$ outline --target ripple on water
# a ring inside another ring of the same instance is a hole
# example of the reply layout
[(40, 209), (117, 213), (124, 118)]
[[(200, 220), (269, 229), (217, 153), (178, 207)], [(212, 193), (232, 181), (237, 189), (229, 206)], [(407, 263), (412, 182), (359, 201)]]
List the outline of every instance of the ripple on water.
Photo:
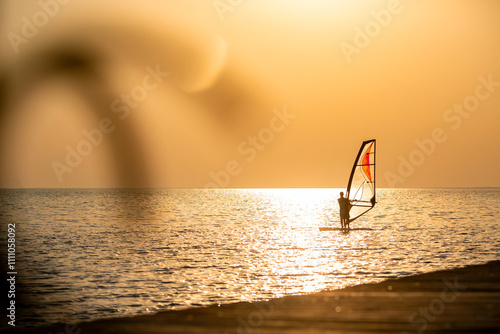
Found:
[[(154, 311), (267, 298), (330, 289), (497, 259), (500, 248), (498, 229), (500, 190), (461, 189), (383, 189), (379, 191), (378, 205), (372, 212), (352, 224), (357, 227), (372, 227), (369, 231), (334, 232), (319, 232), (319, 227), (333, 225), (338, 216), (336, 201), (339, 190), (335, 189), (166, 190), (39, 190), (1, 191), (0, 198), (10, 209), (0, 215), (23, 224), (18, 236), (20, 278), (24, 294), (30, 297), (25, 314), (33, 325), (61, 322), (78, 322), (104, 317), (129, 315)], [(484, 204), (481, 208), (465, 205), (464, 200)], [(0, 240), (0, 247), (5, 247), (5, 240)], [(42, 311), (37, 305), (46, 305)]]

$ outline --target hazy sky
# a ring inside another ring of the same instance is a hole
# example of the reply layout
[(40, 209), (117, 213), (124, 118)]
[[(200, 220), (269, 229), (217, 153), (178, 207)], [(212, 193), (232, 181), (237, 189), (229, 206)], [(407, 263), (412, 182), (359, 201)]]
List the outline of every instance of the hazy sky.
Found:
[(500, 186), (500, 130), (500, 2), (493, 0), (392, 1), (304, 0), (81, 1), (75, 0), (62, 4), (54, 0), (20, 2), (12, 0), (0, 4), (0, 89), (1, 161), (0, 187), (101, 187), (124, 186), (161, 187), (344, 187), (361, 141), (377, 138), (377, 184), (382, 187)]

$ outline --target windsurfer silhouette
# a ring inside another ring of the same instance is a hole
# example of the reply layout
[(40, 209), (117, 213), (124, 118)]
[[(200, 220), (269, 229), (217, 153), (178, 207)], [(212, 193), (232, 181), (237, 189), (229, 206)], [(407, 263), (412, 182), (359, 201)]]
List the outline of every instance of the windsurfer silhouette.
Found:
[(340, 211), (341, 228), (349, 228), (349, 220), (350, 218), (349, 213), (351, 205), (349, 199), (344, 197), (344, 193), (340, 191), (340, 197), (338, 200)]

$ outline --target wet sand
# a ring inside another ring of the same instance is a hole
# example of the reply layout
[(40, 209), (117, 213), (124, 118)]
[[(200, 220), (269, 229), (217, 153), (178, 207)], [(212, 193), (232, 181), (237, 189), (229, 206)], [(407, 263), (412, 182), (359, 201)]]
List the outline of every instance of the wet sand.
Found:
[(343, 289), (298, 296), (291, 296), (258, 303), (242, 303), (174, 311), (164, 311), (156, 314), (100, 320), (81, 324), (40, 328), (18, 333), (72, 333), (76, 334), (99, 333), (217, 333), (221, 334), (232, 333), (256, 334), (261, 333), (440, 333), (500, 333), (500, 261), (494, 261), (487, 264), (436, 272), (389, 280), (380, 283), (362, 285)]

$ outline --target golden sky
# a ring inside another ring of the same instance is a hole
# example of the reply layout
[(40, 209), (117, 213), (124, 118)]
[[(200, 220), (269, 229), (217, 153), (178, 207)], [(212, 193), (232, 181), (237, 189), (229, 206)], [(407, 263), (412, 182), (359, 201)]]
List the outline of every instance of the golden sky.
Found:
[(500, 186), (500, 152), (500, 2), (493, 0), (424, 0), (416, 1), (280, 0), (90, 1), (68, 0), (21, 1), (9, 0), (0, 4), (0, 65), (1, 187), (116, 187), (344, 187), (361, 141), (377, 138), (377, 182), (380, 187)]

